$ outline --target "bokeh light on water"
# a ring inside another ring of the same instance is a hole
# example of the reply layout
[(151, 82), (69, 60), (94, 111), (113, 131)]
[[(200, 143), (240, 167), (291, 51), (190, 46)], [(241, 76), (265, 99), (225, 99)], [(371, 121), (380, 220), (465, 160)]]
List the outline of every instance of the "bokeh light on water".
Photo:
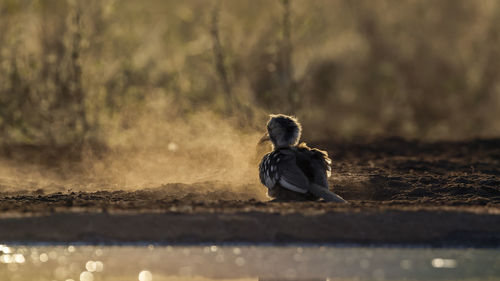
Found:
[(22, 281), (27, 280), (97, 281), (104, 280), (132, 280), (147, 281), (170, 280), (409, 280), (447, 280), (500, 279), (500, 249), (450, 249), (331, 247), (325, 246), (285, 246), (281, 247), (236, 245), (180, 246), (72, 246), (40, 246), (0, 245), (0, 280)]

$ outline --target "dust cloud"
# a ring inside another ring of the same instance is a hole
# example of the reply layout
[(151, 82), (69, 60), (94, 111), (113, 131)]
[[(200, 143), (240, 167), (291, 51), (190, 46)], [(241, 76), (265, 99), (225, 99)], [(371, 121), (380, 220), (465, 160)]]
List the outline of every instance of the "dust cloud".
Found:
[(266, 199), (265, 190), (258, 181), (257, 164), (264, 151), (257, 152), (257, 142), (263, 133), (254, 126), (241, 126), (236, 118), (225, 118), (220, 115), (207, 110), (181, 115), (170, 104), (153, 99), (140, 112), (124, 111), (118, 120), (101, 125), (107, 130), (102, 130), (100, 145), (85, 144), (80, 147), (63, 147), (56, 149), (52, 147), (21, 147), (9, 152), (10, 157), (0, 157), (0, 191), (17, 194), (21, 193), (86, 192), (126, 190), (131, 191), (150, 189), (169, 193), (178, 197), (187, 196), (216, 197), (243, 199)]

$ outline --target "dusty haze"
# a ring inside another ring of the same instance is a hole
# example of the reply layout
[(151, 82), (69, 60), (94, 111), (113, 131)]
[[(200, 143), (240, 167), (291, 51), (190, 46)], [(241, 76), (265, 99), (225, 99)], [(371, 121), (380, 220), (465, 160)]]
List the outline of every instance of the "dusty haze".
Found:
[(257, 166), (259, 160), (267, 148), (257, 147), (257, 142), (265, 131), (249, 127), (239, 128), (235, 119), (224, 119), (210, 111), (195, 112), (183, 118), (162, 114), (168, 111), (169, 104), (163, 104), (161, 109), (157, 103), (152, 103), (150, 110), (130, 114), (127, 129), (110, 127), (103, 135), (97, 149), (94, 144), (85, 143), (81, 146), (76, 145), (53, 150), (49, 147), (19, 148), (0, 160), (0, 185), (2, 191), (15, 193), (34, 192), (39, 193), (106, 190), (127, 190), (165, 188), (181, 195), (183, 188), (192, 193), (202, 194), (216, 190), (234, 194), (235, 198), (244, 199), (265, 199), (265, 188), (259, 184)]

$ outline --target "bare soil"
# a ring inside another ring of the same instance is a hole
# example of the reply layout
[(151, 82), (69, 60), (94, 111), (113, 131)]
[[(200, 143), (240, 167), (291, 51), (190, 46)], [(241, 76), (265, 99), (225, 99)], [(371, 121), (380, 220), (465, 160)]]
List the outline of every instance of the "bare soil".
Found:
[[(348, 205), (319, 202), (277, 202), (248, 199), (251, 187), (241, 187), (237, 193), (217, 182), (207, 182), (189, 185), (183, 184), (169, 184), (158, 187), (133, 191), (59, 192), (46, 194), (44, 190), (25, 192), (0, 192), (0, 241), (41, 241), (136, 242), (141, 241), (178, 242), (304, 242), (447, 245), (500, 246), (500, 139), (478, 140), (455, 142), (421, 142), (392, 138), (387, 139), (340, 142), (326, 141), (312, 144), (327, 150), (333, 159), (333, 174), (330, 183), (334, 191), (349, 201)], [(27, 149), (3, 148), (3, 157), (22, 157), (19, 152)], [(220, 189), (205, 189), (203, 185), (221, 185)], [(42, 149), (34, 149), (30, 153), (49, 153)], [(69, 155), (57, 152), (53, 155)]]

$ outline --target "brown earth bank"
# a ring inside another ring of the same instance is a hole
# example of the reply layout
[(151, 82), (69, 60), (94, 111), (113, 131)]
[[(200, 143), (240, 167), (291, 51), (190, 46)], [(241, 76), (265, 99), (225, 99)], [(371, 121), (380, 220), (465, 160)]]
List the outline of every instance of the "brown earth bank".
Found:
[[(500, 247), (500, 139), (478, 140), (454, 142), (423, 142), (392, 138), (386, 139), (343, 142), (333, 141), (318, 142), (313, 145), (327, 150), (333, 159), (333, 175), (329, 182), (335, 191), (349, 201), (348, 205), (319, 202), (270, 202), (252, 199), (252, 185), (232, 188), (221, 182), (205, 182), (193, 184), (168, 184), (158, 187), (135, 190), (65, 191), (57, 192), (17, 190), (0, 185), (0, 241), (95, 242), (138, 242), (142, 241), (171, 242), (285, 242), (391, 244), (471, 246)], [(23, 161), (29, 158), (38, 160), (40, 164), (57, 166), (62, 157), (76, 161), (75, 148), (39, 148), (5, 147), (0, 150), (3, 157)]]

